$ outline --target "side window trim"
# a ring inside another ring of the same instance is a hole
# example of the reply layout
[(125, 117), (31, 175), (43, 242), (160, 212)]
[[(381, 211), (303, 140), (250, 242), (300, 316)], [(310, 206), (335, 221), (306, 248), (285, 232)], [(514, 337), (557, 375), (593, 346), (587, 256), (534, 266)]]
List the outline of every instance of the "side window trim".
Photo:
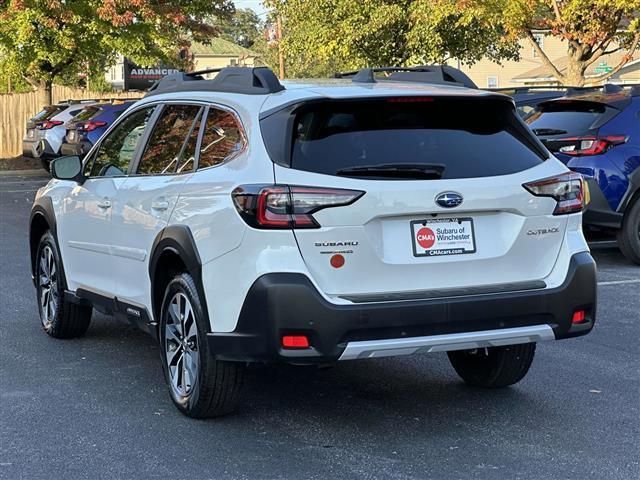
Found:
[(202, 144), (204, 134), (206, 126), (206, 122), (208, 117), (209, 111), (211, 107), (207, 105), (204, 110), (201, 122), (200, 123), (200, 128), (197, 139), (196, 143), (196, 147), (194, 163), (194, 171), (197, 171), (200, 167), (199, 163), (200, 161), (200, 152)]
[(150, 136), (155, 128), (157, 121), (161, 114), (166, 104), (156, 104), (154, 111), (149, 120), (145, 128), (144, 134), (138, 143), (128, 170), (127, 175), (128, 176), (136, 175), (137, 170), (143, 153)]
[(199, 158), (199, 152), (198, 148), (200, 141), (200, 137), (203, 131), (203, 120), (206, 119), (205, 114), (208, 108), (208, 107), (201, 106), (197, 113), (187, 135), (184, 140), (181, 148), (178, 154), (178, 159), (181, 159), (188, 145), (198, 120), (200, 120), (199, 128), (196, 140), (196, 143), (194, 155), (194, 164), (191, 170), (188, 171), (178, 172), (178, 168), (180, 167), (180, 162), (176, 162), (176, 165), (173, 174), (182, 174), (196, 171), (197, 163), (197, 158)]

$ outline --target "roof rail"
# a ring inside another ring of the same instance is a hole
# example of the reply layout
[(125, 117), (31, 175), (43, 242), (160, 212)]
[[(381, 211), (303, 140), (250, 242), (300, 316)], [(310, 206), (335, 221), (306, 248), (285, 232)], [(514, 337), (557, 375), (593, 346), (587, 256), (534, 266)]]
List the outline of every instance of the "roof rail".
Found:
[[(163, 93), (186, 91), (209, 91), (261, 95), (274, 93), (285, 90), (274, 73), (268, 67), (225, 67), (208, 69), (189, 73), (181, 72), (165, 76), (152, 85), (145, 97)], [(216, 77), (209, 80), (201, 76), (208, 73), (217, 73)]]
[[(340, 78), (351, 77), (353, 83), (370, 83), (387, 82), (391, 81), (396, 82), (412, 82), (438, 84), (452, 84), (477, 89), (477, 86), (468, 76), (458, 69), (445, 65), (423, 65), (425, 66), (407, 67), (386, 67), (366, 68), (356, 71), (344, 72), (335, 74), (333, 78)], [(385, 77), (376, 77), (374, 73), (388, 73), (389, 75)]]

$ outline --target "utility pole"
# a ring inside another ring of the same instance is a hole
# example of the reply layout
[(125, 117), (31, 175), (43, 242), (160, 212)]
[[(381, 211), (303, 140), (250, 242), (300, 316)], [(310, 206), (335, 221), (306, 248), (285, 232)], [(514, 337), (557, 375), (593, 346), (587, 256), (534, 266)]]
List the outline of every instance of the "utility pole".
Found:
[(278, 43), (279, 72), (279, 77), (281, 80), (285, 78), (284, 60), (284, 56), (282, 47), (281, 42), (282, 44), (282, 24), (281, 17), (278, 13), (277, 18), (277, 24), (276, 35)]

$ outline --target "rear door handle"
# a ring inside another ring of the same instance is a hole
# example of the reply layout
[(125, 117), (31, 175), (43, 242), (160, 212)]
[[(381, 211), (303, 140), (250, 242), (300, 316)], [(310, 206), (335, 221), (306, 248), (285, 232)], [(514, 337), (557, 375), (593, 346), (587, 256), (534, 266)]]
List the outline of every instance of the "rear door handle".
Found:
[(97, 206), (102, 209), (107, 209), (111, 207), (111, 202), (107, 199), (101, 200), (103, 201), (98, 202)]
[(168, 209), (169, 205), (170, 204), (166, 201), (162, 200), (157, 200), (152, 202), (151, 207), (152, 209), (160, 211), (164, 211)]

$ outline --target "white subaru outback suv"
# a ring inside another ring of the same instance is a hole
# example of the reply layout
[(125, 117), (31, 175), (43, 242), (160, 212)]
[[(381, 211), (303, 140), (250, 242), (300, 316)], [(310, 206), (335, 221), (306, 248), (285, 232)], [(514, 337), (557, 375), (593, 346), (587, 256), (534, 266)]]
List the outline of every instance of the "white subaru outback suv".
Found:
[(116, 121), (82, 161), (76, 157), (62, 157), (52, 164), (53, 179), (37, 193), (30, 220), (31, 263), (43, 330), (57, 339), (84, 335), (94, 309), (128, 319), (158, 339), (165, 376), (173, 402), (185, 414), (194, 417), (220, 416), (234, 409), (247, 362), (284, 362), (294, 364), (325, 364), (338, 361), (445, 351), (458, 374), (471, 385), (500, 388), (521, 381), (532, 363), (536, 342), (585, 335), (594, 326), (596, 306), (595, 265), (581, 230), (581, 212), (589, 196), (583, 180), (553, 157), (520, 120), (509, 97), (476, 89), (463, 73), (448, 67), (362, 70), (334, 80), (282, 85), (268, 68), (223, 68), (213, 80), (182, 73), (166, 77)]

